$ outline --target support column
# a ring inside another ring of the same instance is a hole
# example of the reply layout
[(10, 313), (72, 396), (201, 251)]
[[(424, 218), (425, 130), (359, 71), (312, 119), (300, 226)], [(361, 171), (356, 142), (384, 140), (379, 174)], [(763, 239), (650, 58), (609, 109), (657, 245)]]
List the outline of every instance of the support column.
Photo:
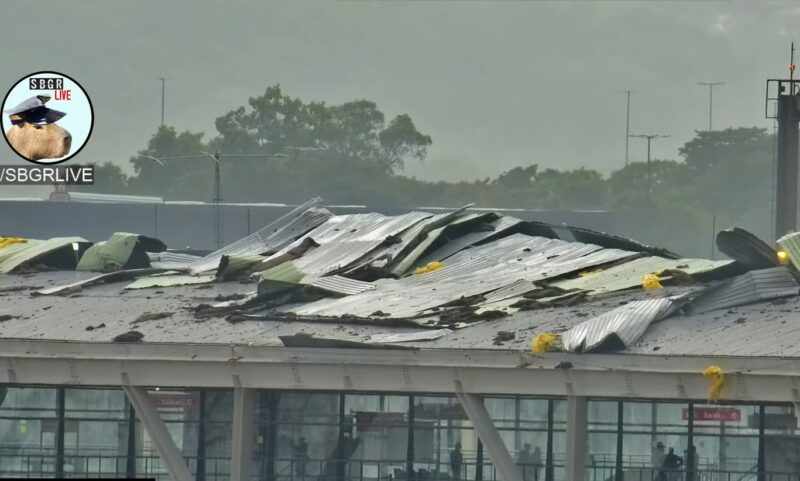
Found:
[(456, 394), (480, 439), (485, 449), (489, 454), (502, 481), (523, 481), (522, 472), (514, 462), (491, 419), (480, 396), (463, 392), (463, 388), (460, 382), (456, 382)]
[[(798, 120), (800, 120), (800, 109), (798, 109), (798, 95), (780, 95), (778, 99), (778, 145), (776, 203), (776, 239), (786, 234), (796, 230), (798, 217), (798, 180), (800, 176), (798, 161), (798, 144), (800, 137), (798, 130)], [(794, 91), (794, 83), (790, 86)]]
[(174, 481), (194, 481), (191, 473), (180, 451), (175, 444), (158, 412), (144, 388), (136, 386), (122, 386), (149, 436), (156, 448), (162, 461), (166, 465), (170, 478)]
[(231, 481), (244, 481), (249, 480), (251, 473), (252, 458), (255, 448), (256, 422), (255, 411), (257, 390), (237, 387), (234, 390), (234, 398), (232, 432)]
[(586, 470), (587, 448), (587, 421), (588, 417), (587, 400), (585, 397), (575, 396), (569, 396), (567, 400), (567, 442), (566, 479), (573, 481), (584, 481)]

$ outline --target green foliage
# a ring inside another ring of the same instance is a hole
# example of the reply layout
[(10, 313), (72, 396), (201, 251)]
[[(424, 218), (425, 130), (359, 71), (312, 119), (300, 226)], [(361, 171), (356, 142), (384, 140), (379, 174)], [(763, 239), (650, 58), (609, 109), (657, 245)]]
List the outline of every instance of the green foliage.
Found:
[(432, 137), (419, 132), (409, 114), (397, 115), (387, 125), (384, 114), (373, 101), (356, 100), (338, 105), (304, 101), (290, 96), (275, 84), (243, 105), (215, 119), (218, 136), (205, 143), (202, 133), (178, 132), (174, 127), (160, 127), (143, 150), (131, 159), (135, 174), (128, 179), (118, 167), (107, 163), (97, 167), (97, 188), (105, 192), (126, 192), (186, 200), (211, 200), (214, 162), (204, 152), (222, 152), (223, 198), (227, 201), (269, 201), (300, 202), (317, 194), (332, 203), (359, 204), (381, 207), (459, 206), (471, 202), (487, 208), (564, 209), (608, 209), (620, 214), (613, 230), (690, 255), (709, 255), (713, 223), (719, 229), (735, 224), (751, 227), (760, 236), (769, 238), (769, 214), (773, 174), (774, 138), (759, 128), (730, 128), (722, 131), (698, 132), (679, 151), (684, 161), (666, 160), (632, 163), (606, 176), (592, 169), (557, 170), (532, 164), (515, 167), (492, 179), (455, 182), (429, 182), (398, 175), (409, 159), (424, 160)]

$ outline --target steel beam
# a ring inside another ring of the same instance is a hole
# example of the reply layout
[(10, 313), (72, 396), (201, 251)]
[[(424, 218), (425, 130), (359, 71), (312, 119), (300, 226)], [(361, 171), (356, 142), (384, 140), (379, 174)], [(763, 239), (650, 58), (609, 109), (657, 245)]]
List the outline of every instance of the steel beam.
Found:
[(455, 382), (455, 392), (467, 415), (472, 422), (481, 442), (488, 452), (496, 469), (500, 474), (500, 478), (504, 481), (522, 481), (523, 477), (519, 468), (514, 462), (499, 433), (493, 423), (484, 405), (482, 397), (474, 394), (464, 392), (463, 387), (460, 382)]
[(170, 478), (174, 481), (193, 481), (192, 475), (180, 451), (168, 431), (165, 424), (144, 388), (123, 384), (123, 388), (149, 436), (156, 448), (162, 461), (166, 465)]
[(255, 407), (257, 390), (244, 388), (238, 386), (234, 390), (232, 433), (231, 481), (246, 481), (250, 479), (253, 455), (255, 447), (256, 425)]
[(21, 384), (119, 386), (122, 373), (128, 376), (131, 385), (179, 388), (234, 388), (233, 376), (238, 376), (242, 387), (255, 389), (425, 393), (445, 392), (460, 381), (466, 392), (486, 395), (575, 396), (639, 399), (707, 399), (708, 381), (701, 374), (708, 365), (719, 365), (727, 375), (721, 401), (764, 402), (797, 402), (800, 389), (800, 358), (713, 357), (551, 353), (535, 356), (520, 352), (468, 350), (298, 349), (241, 346), (117, 345), (39, 341), (0, 340), (0, 383)]
[(587, 423), (588, 419), (587, 398), (579, 396), (569, 396), (567, 400), (567, 441), (566, 478), (571, 481), (584, 481), (586, 472), (587, 448)]

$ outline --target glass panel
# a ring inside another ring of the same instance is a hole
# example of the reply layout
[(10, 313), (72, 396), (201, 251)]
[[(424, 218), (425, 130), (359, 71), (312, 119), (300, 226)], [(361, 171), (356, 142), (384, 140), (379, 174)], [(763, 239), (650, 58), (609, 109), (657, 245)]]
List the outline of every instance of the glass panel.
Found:
[(567, 400), (555, 400), (553, 404), (553, 457), (554, 477), (555, 481), (566, 481), (565, 467), (566, 457), (566, 432), (567, 410)]
[[(700, 473), (717, 473), (724, 476), (733, 475), (737, 478), (747, 479), (753, 476), (758, 467), (758, 406), (701, 405), (694, 405), (694, 447), (696, 454), (693, 468)], [(688, 462), (688, 451), (682, 454)]]
[(627, 402), (623, 402), (623, 444), (622, 463), (626, 479), (662, 480), (679, 479), (682, 475), (685, 449), (688, 443), (688, 405), (683, 403)]
[(599, 401), (591, 400), (587, 402), (588, 428), (588, 437), (587, 442), (588, 460), (587, 465), (588, 471), (588, 479), (605, 479), (614, 474), (616, 465), (618, 418), (618, 401)]
[[(414, 446), (414, 470), (420, 476), (429, 479), (451, 479), (468, 480), (475, 479), (476, 469), (478, 439), (460, 403), (453, 397), (415, 397)], [(492, 471), (487, 460), (485, 473)]]
[(0, 388), (0, 475), (5, 477), (18, 476), (51, 477), (55, 475), (55, 452), (57, 425), (56, 418), (56, 390), (47, 388)]
[(340, 459), (349, 455), (357, 447), (349, 436), (339, 436), (339, 395), (324, 393), (275, 393), (278, 399), (276, 444), (275, 477), (280, 480), (296, 480), (301, 481), (307, 478), (326, 480), (335, 480), (344, 469)]
[(127, 469), (128, 427), (128, 415), (129, 411), (124, 392), (120, 390), (78, 389), (65, 389), (65, 395), (64, 472), (66, 477), (106, 476), (125, 477)]
[[(764, 421), (765, 429), (764, 442), (765, 468), (771, 475), (779, 473), (800, 473), (800, 433), (798, 429), (798, 419), (792, 405), (785, 406), (765, 406), (765, 417)], [(788, 481), (790, 477), (773, 476), (774, 481)]]
[[(229, 479), (232, 432), (233, 402), (233, 391), (220, 391), (214, 390), (204, 392), (205, 465), (206, 481), (223, 481)], [(255, 474), (260, 472), (260, 457), (254, 457), (252, 469)]]
[[(188, 462), (191, 472), (195, 475), (197, 466), (196, 460), (199, 437), (199, 392), (193, 391), (174, 391), (154, 390), (148, 392), (149, 397), (159, 412), (161, 419), (165, 421), (166, 427), (176, 445)], [(166, 468), (161, 461), (157, 451), (145, 429), (137, 417), (136, 428), (136, 453), (137, 461), (136, 466), (137, 474), (145, 475), (154, 477), (160, 481), (169, 479)]]
[(345, 400), (345, 411), (344, 434), (354, 440), (355, 451), (348, 455), (348, 474), (351, 479), (366, 480), (373, 480), (393, 478), (405, 471), (406, 466), (409, 430), (408, 421), (408, 397), (380, 395), (346, 395)]

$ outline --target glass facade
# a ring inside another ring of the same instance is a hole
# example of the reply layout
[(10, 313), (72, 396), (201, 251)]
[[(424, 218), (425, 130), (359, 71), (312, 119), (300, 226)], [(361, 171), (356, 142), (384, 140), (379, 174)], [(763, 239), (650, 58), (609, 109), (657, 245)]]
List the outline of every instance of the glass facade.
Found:
[[(447, 395), (403, 395), (392, 393), (295, 392), (258, 391), (256, 402), (256, 447), (251, 460), (254, 481), (404, 481), (493, 481), (500, 478), (457, 398)], [(800, 435), (793, 405), (756, 405), (590, 399), (587, 404), (587, 434), (586, 479), (590, 481), (800, 481)], [(151, 477), (168, 480), (165, 467), (122, 390), (110, 389), (0, 386), (0, 477)], [(152, 390), (148, 393), (197, 480), (222, 481), (229, 479), (233, 393), (229, 390)], [(493, 395), (483, 401), (509, 452), (520, 466), (525, 481), (565, 481), (567, 409), (565, 400)]]

